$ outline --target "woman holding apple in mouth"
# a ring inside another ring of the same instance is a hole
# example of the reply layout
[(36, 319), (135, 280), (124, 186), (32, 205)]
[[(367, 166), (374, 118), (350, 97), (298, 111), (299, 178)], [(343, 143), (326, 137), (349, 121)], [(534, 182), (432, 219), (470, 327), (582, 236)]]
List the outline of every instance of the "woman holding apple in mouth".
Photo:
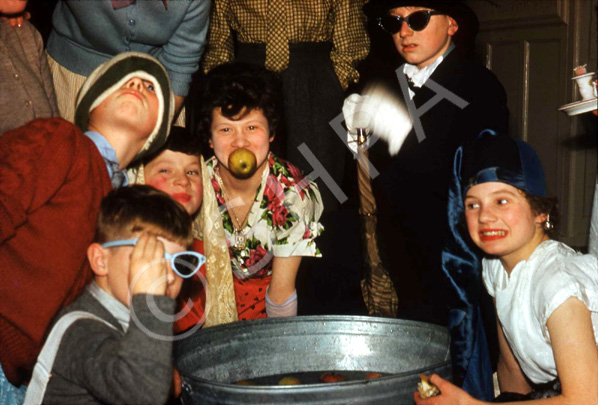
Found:
[(200, 130), (204, 133), (215, 156), (207, 161), (207, 168), (220, 210), (212, 214), (221, 217), (230, 252), (238, 316), (240, 320), (268, 317), (295, 316), (297, 311), (297, 297), (295, 289), (295, 280), (302, 256), (321, 257), (314, 241), (323, 228), (319, 221), (323, 208), (319, 191), (315, 183), (308, 180), (298, 168), (270, 153), (270, 146), (281, 123), (282, 97), (280, 81), (276, 75), (259, 66), (242, 64), (224, 64), (212, 70), (205, 79), (199, 105)]

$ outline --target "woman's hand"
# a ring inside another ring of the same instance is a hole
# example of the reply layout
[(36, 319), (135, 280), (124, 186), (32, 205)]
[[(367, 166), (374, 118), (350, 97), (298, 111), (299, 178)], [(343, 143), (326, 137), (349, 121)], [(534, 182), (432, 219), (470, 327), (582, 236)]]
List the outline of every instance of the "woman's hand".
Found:
[(441, 391), (440, 395), (425, 399), (421, 399), (419, 392), (414, 392), (414, 400), (417, 405), (466, 405), (481, 404), (484, 402), (478, 401), (473, 398), (463, 390), (435, 374), (430, 377), (430, 382), (436, 386)]

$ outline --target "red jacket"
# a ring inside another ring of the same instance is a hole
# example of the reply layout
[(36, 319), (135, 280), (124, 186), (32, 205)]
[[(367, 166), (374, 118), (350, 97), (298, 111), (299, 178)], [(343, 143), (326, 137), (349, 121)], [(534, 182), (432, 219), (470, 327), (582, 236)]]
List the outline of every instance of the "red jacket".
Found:
[(95, 144), (72, 124), (59, 118), (35, 120), (22, 127), (7, 132), (0, 137), (0, 363), (8, 380), (16, 386), (28, 381), (40, 350), (46, 328), (55, 314), (80, 294), (91, 277), (86, 257), (86, 251), (93, 238), (101, 200), (112, 188), (106, 165)]

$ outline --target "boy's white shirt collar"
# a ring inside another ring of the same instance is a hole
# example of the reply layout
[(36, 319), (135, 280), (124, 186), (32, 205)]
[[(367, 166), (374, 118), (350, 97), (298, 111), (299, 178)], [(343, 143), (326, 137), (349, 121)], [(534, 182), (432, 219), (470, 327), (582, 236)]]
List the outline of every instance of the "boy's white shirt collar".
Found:
[(87, 287), (87, 289), (92, 296), (101, 303), (103, 307), (116, 319), (124, 330), (126, 332), (128, 329), (130, 321), (130, 309), (105, 291), (93, 280)]
[[(429, 78), (440, 64), (453, 49), (455, 49), (455, 45), (451, 42), (446, 52), (442, 55), (437, 58), (432, 64), (428, 65), (421, 69), (420, 69), (415, 65), (405, 63), (403, 68), (403, 72), (413, 83), (415, 87), (422, 87)], [(415, 94), (410, 88), (409, 91), (410, 97), (412, 100)]]

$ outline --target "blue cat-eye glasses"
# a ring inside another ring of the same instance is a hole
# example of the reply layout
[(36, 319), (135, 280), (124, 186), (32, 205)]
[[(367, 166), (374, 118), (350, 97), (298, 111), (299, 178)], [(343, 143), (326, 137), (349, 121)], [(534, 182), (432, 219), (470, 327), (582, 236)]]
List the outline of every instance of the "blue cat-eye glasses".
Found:
[[(189, 278), (193, 276), (206, 261), (205, 256), (196, 252), (190, 251), (185, 251), (172, 254), (164, 253), (165, 258), (170, 261), (173, 271), (182, 278)], [(135, 246), (138, 240), (139, 239), (127, 239), (123, 240), (119, 240), (107, 242), (101, 245), (104, 248), (108, 248), (124, 246)]]

